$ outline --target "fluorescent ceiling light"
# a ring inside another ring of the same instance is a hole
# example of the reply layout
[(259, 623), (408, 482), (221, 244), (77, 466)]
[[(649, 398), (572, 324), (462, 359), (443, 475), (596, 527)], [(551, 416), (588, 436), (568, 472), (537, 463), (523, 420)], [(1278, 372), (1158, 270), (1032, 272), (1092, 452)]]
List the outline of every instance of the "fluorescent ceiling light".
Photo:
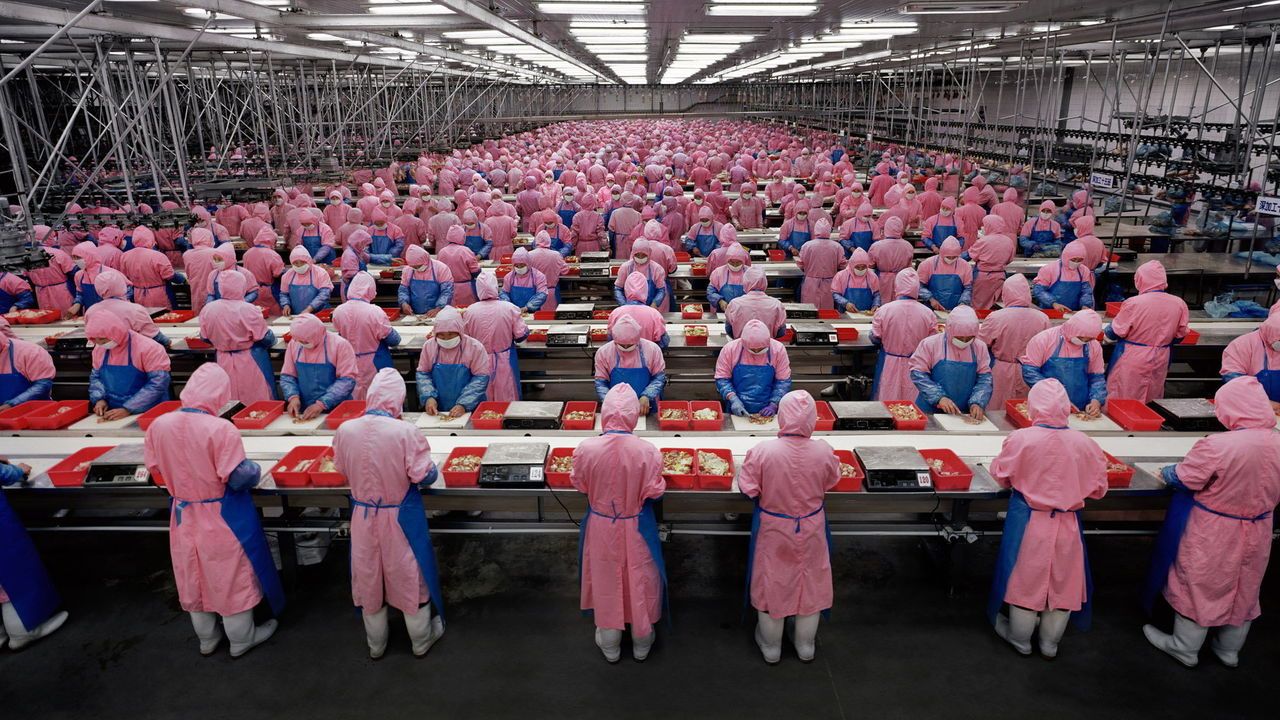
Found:
[(234, 34), (231, 34), (230, 37), (253, 40), (275, 41), (277, 42), (283, 40), (281, 36), (269, 34), (269, 33), (260, 34), (248, 33), (238, 33)]
[(641, 3), (583, 2), (540, 2), (536, 5), (540, 11), (547, 14), (574, 15), (643, 15), (647, 13), (647, 6)]
[(585, 30), (633, 29), (645, 29), (647, 26), (646, 20), (641, 19), (622, 18), (624, 19), (613, 21), (570, 20), (570, 31)]
[(328, 42), (340, 42), (344, 39), (327, 33), (308, 33), (306, 37), (312, 40)]
[(619, 28), (615, 30), (596, 28), (575, 28), (570, 31), (575, 37), (582, 38), (599, 38), (605, 41), (633, 38), (641, 39), (647, 37), (647, 30), (643, 28)]
[(355, 40), (344, 39), (342, 44), (352, 47), (360, 47), (364, 45), (363, 41)]
[(631, 62), (643, 62), (647, 61), (647, 55), (643, 53), (637, 53), (635, 54), (601, 54), (597, 56), (602, 62), (620, 62), (624, 63)]
[(451, 39), (484, 38), (501, 38), (508, 37), (506, 34), (496, 30), (466, 30), (462, 31), (448, 31), (443, 33), (444, 37)]
[(614, 52), (623, 53), (647, 52), (647, 44), (636, 44), (628, 43), (626, 44), (585, 44), (586, 49), (594, 54)]
[(367, 9), (368, 14), (383, 15), (437, 15), (452, 14), (451, 10), (440, 5), (428, 4), (399, 4), (397, 5), (378, 5), (372, 6)]
[(239, 16), (221, 13), (216, 13), (202, 9), (196, 8), (183, 8), (182, 12), (186, 15), (203, 19), (207, 19), (211, 17), (216, 20), (237, 20), (244, 19)]
[(1232, 24), (1233, 25), (1225, 25), (1213, 26), (1205, 28), (1206, 31), (1227, 31), (1236, 29), (1240, 26)]
[(1029, 0), (945, 0), (923, 0), (904, 4), (898, 9), (898, 13), (910, 15), (952, 14), (991, 14), (1008, 12), (1023, 7)]
[(469, 45), (475, 45), (488, 47), (505, 46), (520, 46), (526, 43), (514, 38), (506, 37), (501, 38), (467, 38), (463, 39), (463, 43)]
[(713, 4), (706, 7), (706, 15), (716, 17), (736, 17), (745, 16), (768, 17), (801, 17), (814, 14), (817, 10), (817, 5), (775, 4), (727, 4), (717, 5)]
[(684, 35), (681, 43), (722, 44), (739, 44), (751, 41), (756, 38), (756, 34), (726, 34), (704, 33), (692, 33)]

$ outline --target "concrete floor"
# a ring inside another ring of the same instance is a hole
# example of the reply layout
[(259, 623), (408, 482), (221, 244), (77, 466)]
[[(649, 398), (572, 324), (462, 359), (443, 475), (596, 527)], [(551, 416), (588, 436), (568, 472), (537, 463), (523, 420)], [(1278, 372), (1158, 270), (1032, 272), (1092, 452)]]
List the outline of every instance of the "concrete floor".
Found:
[[(164, 535), (102, 536), (41, 534), (36, 538), (68, 603), (72, 618), (60, 633), (19, 653), (0, 651), (0, 706), (3, 718), (199, 718), (258, 717), (353, 718), (357, 712), (388, 717), (505, 718), (602, 716), (612, 718), (832, 718), (961, 717), (1110, 718), (1152, 716), (1218, 718), (1275, 717), (1275, 679), (1280, 676), (1280, 620), (1273, 614), (1258, 621), (1237, 670), (1224, 669), (1206, 649), (1200, 669), (1186, 670), (1144, 643), (1135, 593), (1150, 548), (1148, 539), (1093, 538), (1090, 549), (1098, 591), (1095, 627), (1087, 636), (1068, 632), (1058, 661), (1019, 657), (994, 636), (982, 613), (995, 549), (984, 542), (973, 547), (966, 591), (949, 600), (919, 539), (837, 538), (836, 611), (820, 632), (817, 662), (802, 665), (788, 647), (780, 666), (765, 666), (751, 640), (750, 625), (739, 624), (745, 537), (677, 537), (666, 546), (673, 591), (674, 628), (664, 629), (648, 662), (606, 665), (591, 641), (591, 623), (576, 610), (576, 538), (568, 536), (437, 537), (450, 620), (447, 634), (425, 659), (414, 660), (397, 617), (387, 657), (375, 663), (367, 658), (361, 623), (350, 604), (345, 544), (337, 543), (325, 564), (302, 572), (277, 636), (240, 660), (230, 660), (223, 645), (217, 657), (200, 658), (191, 625), (176, 603)], [(1263, 607), (1280, 600), (1274, 569), (1264, 590)]]

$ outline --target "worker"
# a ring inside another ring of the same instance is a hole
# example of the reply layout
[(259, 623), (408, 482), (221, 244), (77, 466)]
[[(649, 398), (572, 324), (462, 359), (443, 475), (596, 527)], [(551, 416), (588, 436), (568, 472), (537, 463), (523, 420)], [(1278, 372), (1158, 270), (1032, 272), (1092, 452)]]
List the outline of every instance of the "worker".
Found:
[(551, 239), (545, 232), (539, 232), (535, 239), (535, 248), (529, 251), (528, 265), (543, 274), (547, 291), (547, 296), (541, 308), (544, 312), (554, 311), (558, 306), (560, 299), (560, 278), (569, 273), (569, 268), (562, 255), (551, 249)]
[(1078, 312), (1061, 325), (1044, 330), (1032, 337), (1024, 354), (1019, 358), (1024, 382), (1030, 387), (1047, 378), (1054, 378), (1064, 386), (1072, 405), (1072, 412), (1082, 412), (1092, 418), (1100, 417), (1107, 395), (1102, 348), (1096, 337), (1102, 330), (1101, 319), (1092, 309)]
[(1189, 310), (1184, 300), (1166, 292), (1167, 280), (1165, 268), (1158, 260), (1152, 260), (1139, 267), (1135, 275), (1135, 283), (1140, 295), (1126, 299), (1113, 322), (1104, 329), (1104, 335), (1118, 342), (1110, 361), (1107, 384), (1108, 396), (1133, 399), (1145, 404), (1151, 400), (1163, 398), (1166, 375), (1171, 360), (1170, 348), (1188, 333)]
[(779, 232), (778, 243), (779, 247), (785, 251), (790, 258), (798, 254), (803, 245), (811, 239), (813, 226), (809, 218), (810, 207), (808, 201), (800, 200), (795, 203), (793, 216), (785, 220)]
[(750, 267), (745, 271), (743, 285), (745, 294), (731, 301), (725, 311), (725, 325), (726, 335), (731, 338), (736, 337), (734, 327), (743, 328), (751, 319), (759, 319), (769, 330), (772, 337), (780, 338), (786, 333), (786, 311), (781, 301), (766, 294), (766, 282), (764, 271), (757, 267)]
[(993, 207), (990, 214), (1001, 218), (1004, 222), (1005, 228), (1008, 234), (1018, 233), (1026, 221), (1026, 209), (1019, 203), (1018, 190), (1013, 187), (1009, 187), (1004, 192), (1002, 201)]
[(280, 302), (282, 313), (286, 318), (296, 314), (312, 313), (327, 308), (333, 287), (328, 273), (314, 265), (310, 255), (305, 249), (298, 245), (290, 253), (290, 268), (284, 271), (281, 277)]
[(469, 208), (462, 212), (463, 233), (464, 239), (463, 243), (478, 259), (489, 260), (493, 245), (493, 241), (487, 227), (480, 222), (479, 215), (475, 209)]
[(67, 312), (67, 317), (74, 317), (80, 315), (90, 307), (100, 301), (93, 284), (98, 274), (103, 268), (98, 258), (97, 248), (92, 242), (87, 241), (76, 244), (72, 252), (72, 256), (78, 268), (74, 275), (73, 285), (75, 290), (73, 303)]
[(613, 287), (614, 298), (618, 305), (625, 305), (627, 301), (625, 289), (627, 281), (633, 273), (645, 279), (647, 290), (646, 304), (660, 310), (665, 303), (667, 282), (666, 273), (663, 267), (651, 259), (651, 250), (656, 244), (646, 239), (633, 242), (631, 259), (621, 265)]
[(1086, 190), (1078, 190), (1073, 192), (1061, 214), (1060, 221), (1066, 239), (1071, 240), (1075, 239), (1075, 221), (1085, 217), (1095, 217), (1095, 213)]
[(231, 398), (246, 404), (277, 399), (274, 392), (274, 375), (269, 352), (274, 347), (276, 339), (258, 308), (244, 302), (245, 279), (238, 273), (224, 271), (220, 281), (222, 297), (205, 305), (199, 315), (200, 337), (212, 344), (216, 351), (216, 361), (229, 376)]
[(444, 247), (437, 251), (437, 258), (449, 268), (453, 284), (453, 296), (452, 301), (455, 306), (464, 307), (476, 302), (476, 279), (480, 272), (480, 266), (475, 254), (465, 245), (465, 234), (462, 226), (456, 225), (448, 228)]
[(909, 361), (911, 380), (919, 391), (914, 403), (925, 413), (941, 412), (952, 415), (966, 415), (974, 421), (985, 420), (985, 409), (992, 393), (992, 363), (989, 348), (977, 338), (980, 323), (971, 307), (958, 305), (948, 316), (944, 333), (931, 335), (920, 342)]
[(915, 271), (908, 268), (896, 274), (894, 299), (880, 306), (873, 317), (870, 342), (879, 348), (876, 365), (872, 396), (876, 401), (914, 401), (919, 392), (910, 379), (910, 359), (919, 343), (936, 332), (937, 315), (917, 300), (920, 284)]
[(121, 271), (132, 285), (134, 293), (133, 301), (142, 307), (170, 309), (174, 306), (168, 290), (168, 283), (180, 278), (175, 272), (171, 262), (165, 254), (155, 249), (156, 243), (155, 233), (145, 226), (138, 226), (133, 233), (133, 248), (125, 252), (120, 261)]
[(445, 307), (436, 315), (433, 336), (426, 340), (420, 353), (416, 376), (420, 401), (426, 413), (433, 416), (443, 411), (454, 418), (473, 410), (485, 397), (491, 374), (489, 355), (480, 341), (464, 333), (465, 325), (460, 312), (452, 307)]
[(417, 245), (410, 245), (406, 250), (406, 265), (401, 272), (401, 280), (397, 292), (397, 300), (404, 315), (425, 315), (433, 318), (440, 310), (450, 305), (453, 299), (454, 289), (451, 272), (448, 266), (438, 260), (432, 258), (426, 249)]
[(1055, 218), (1056, 207), (1050, 199), (1041, 203), (1038, 215), (1034, 218), (1027, 220), (1022, 226), (1019, 238), (1019, 243), (1026, 257), (1042, 256), (1051, 257), (1058, 255), (1062, 244), (1062, 228)]
[(936, 310), (950, 311), (959, 305), (969, 305), (972, 301), (973, 271), (972, 266), (960, 260), (962, 250), (960, 242), (955, 237), (949, 237), (940, 245), (939, 254), (930, 257), (921, 262), (917, 270), (921, 288), (919, 294), (920, 298)]
[[(718, 237), (718, 245), (708, 257), (706, 266), (708, 275), (714, 273), (716, 269), (726, 264), (729, 249), (740, 244), (737, 237), (737, 230), (730, 224), (723, 224)], [(752, 264), (748, 253), (747, 265)]]
[(415, 657), (423, 657), (444, 633), (443, 600), (437, 562), (419, 488), (429, 487), (439, 475), (426, 438), (416, 426), (401, 419), (406, 390), (404, 379), (392, 368), (382, 368), (369, 385), (365, 414), (339, 426), (333, 441), (335, 466), (349, 482), (352, 505), (351, 534), (351, 581), (353, 602), (361, 611), (370, 658), (378, 659), (385, 653), (389, 634), (387, 605), (402, 612)]
[(684, 248), (694, 257), (708, 258), (719, 245), (719, 236), (723, 225), (714, 222), (714, 212), (710, 206), (703, 206), (698, 212), (698, 222), (691, 226), (684, 238)]
[(656, 343), (642, 336), (642, 325), (632, 317), (624, 316), (610, 326), (612, 339), (596, 351), (594, 363), (594, 383), (598, 400), (603, 403), (607, 394), (612, 387), (621, 383), (629, 384), (638, 396), (642, 416), (656, 411), (658, 402), (661, 398), (667, 381), (665, 361), (661, 347)]
[(1037, 304), (1044, 308), (1051, 308), (1064, 312), (1073, 312), (1094, 307), (1094, 277), (1091, 269), (1084, 264), (1085, 252), (1084, 244), (1073, 240), (1064, 247), (1058, 259), (1041, 267), (1033, 281), (1032, 288)]
[(574, 216), (570, 228), (576, 252), (580, 254), (591, 252), (608, 252), (609, 248), (605, 233), (605, 224), (603, 216), (596, 210), (597, 202), (595, 195), (584, 192), (579, 201), (581, 208)]
[(664, 349), (670, 344), (665, 321), (661, 312), (645, 303), (648, 291), (648, 283), (641, 273), (633, 273), (628, 276), (625, 289), (627, 303), (611, 310), (608, 320), (608, 330), (612, 333), (614, 327), (621, 318), (628, 317), (635, 321), (641, 329), (641, 336)]
[(323, 413), (331, 411), (340, 403), (351, 399), (357, 384), (358, 370), (354, 349), (348, 341), (335, 333), (326, 331), (324, 324), (312, 314), (304, 314), (293, 318), (290, 324), (291, 338), (288, 343), (279, 382), (282, 397), (286, 400), (286, 409), (291, 417), (310, 421)]
[(86, 321), (85, 332), (88, 338), (95, 346), (92, 352), (92, 368), (89, 380), (89, 398), (93, 413), (105, 421), (120, 420), (132, 414), (140, 414), (169, 399), (170, 359), (164, 347), (147, 337), (131, 330), (124, 320), (115, 314), (101, 313)]
[(1004, 220), (995, 214), (983, 218), (983, 226), (979, 231), (979, 238), (969, 249), (967, 253), (969, 258), (975, 265), (975, 276), (973, 288), (973, 308), (987, 311), (993, 307), (1003, 285), (1007, 266), (1016, 256), (1017, 246), (1015, 241), (1006, 231)]
[(836, 275), (845, 265), (844, 247), (830, 238), (831, 225), (826, 219), (816, 221), (814, 228), (814, 238), (802, 247), (796, 259), (796, 264), (805, 274), (801, 285), (800, 302), (814, 305), (820, 310), (829, 310), (834, 308), (832, 294), (832, 281)]
[(645, 224), (643, 232), (644, 239), (649, 240), (649, 259), (650, 265), (655, 264), (663, 269), (665, 273), (665, 287), (658, 309), (668, 313), (675, 310), (673, 275), (678, 269), (678, 265), (674, 249), (665, 239), (666, 230), (660, 222), (651, 222)]
[(1259, 597), (1273, 539), (1273, 512), (1280, 499), (1280, 439), (1275, 432), (1275, 414), (1259, 381), (1251, 376), (1229, 380), (1215, 393), (1215, 415), (1228, 431), (1201, 437), (1179, 464), (1163, 467), (1162, 477), (1175, 491), (1160, 532), (1143, 598), (1149, 613), (1157, 594), (1162, 594), (1175, 612), (1172, 635), (1146, 624), (1142, 630), (1150, 643), (1190, 668), (1198, 665), (1198, 655), (1210, 628), (1218, 628), (1210, 648), (1224, 665), (1237, 668), (1240, 654), (1253, 621), (1261, 615)]
[(500, 299), (511, 303), (520, 309), (522, 313), (528, 314), (538, 311), (544, 304), (548, 295), (545, 276), (529, 265), (529, 252), (523, 246), (512, 255), (512, 270), (503, 278)]
[(198, 314), (206, 301), (206, 292), (197, 292), (208, 287), (208, 278), (213, 273), (214, 237), (211, 231), (206, 228), (193, 228), (188, 235), (192, 248), (182, 254), (183, 268), (189, 284), (192, 310)]
[(729, 304), (732, 300), (745, 294), (744, 276), (749, 257), (747, 250), (742, 245), (735, 245), (726, 252), (726, 264), (713, 272), (709, 277), (706, 297), (714, 312), (726, 312)]
[(962, 205), (956, 209), (955, 216), (958, 235), (956, 235), (965, 249), (977, 241), (977, 234), (983, 219), (987, 213), (980, 200), (980, 193), (976, 187), (970, 186), (964, 190), (961, 196)]
[(744, 327), (739, 338), (729, 341), (721, 350), (716, 361), (715, 376), (716, 387), (729, 410), (733, 415), (772, 417), (777, 413), (779, 400), (792, 388), (790, 361), (785, 346), (770, 337), (770, 329), (758, 320), (751, 320)]
[(271, 228), (263, 226), (252, 239), (252, 247), (246, 250), (243, 257), (243, 268), (253, 275), (257, 294), (254, 304), (267, 310), (268, 316), (279, 316), (282, 312), (279, 304), (280, 288), (280, 279), (285, 269), (285, 264), (275, 249), (277, 237)]
[(332, 229), (321, 221), (321, 213), (313, 208), (308, 208), (299, 214), (296, 225), (293, 229), (293, 237), (298, 238), (300, 246), (305, 247), (317, 264), (331, 264), (335, 258), (335, 237)]
[(37, 302), (30, 283), (22, 277), (11, 272), (0, 270), (0, 314), (4, 314), (14, 310), (24, 310), (36, 307)]
[(98, 254), (98, 258), (103, 267), (119, 271), (120, 266), (120, 259), (123, 255), (122, 245), (124, 233), (119, 228), (112, 226), (103, 227), (96, 235)]
[(391, 325), (389, 318), (383, 309), (372, 304), (377, 292), (375, 279), (367, 273), (358, 273), (352, 281), (348, 290), (348, 300), (333, 310), (332, 323), (338, 334), (350, 343), (355, 354), (357, 373), (353, 400), (364, 400), (370, 383), (379, 370), (394, 367), (390, 348), (400, 345), (401, 337)]
[(0, 315), (0, 411), (7, 410), (24, 402), (50, 399), (56, 370), (49, 352), (39, 345), (15, 337), (7, 319)]
[(357, 208), (352, 208), (346, 211), (346, 222), (342, 224), (335, 229), (335, 241), (338, 247), (348, 247), (348, 239), (352, 233), (358, 230), (366, 230), (366, 225), (363, 220), (363, 212)]
[(78, 268), (70, 256), (58, 246), (58, 235), (49, 226), (35, 225), (34, 231), (40, 250), (47, 259), (47, 266), (32, 268), (27, 271), (28, 278), (34, 289), (39, 308), (43, 310), (56, 310), (63, 315), (74, 303), (71, 281)]
[(222, 639), (216, 621), (221, 615), (232, 657), (239, 657), (273, 636), (278, 623), (273, 618), (255, 627), (253, 609), (265, 598), (277, 617), (285, 605), (283, 588), (250, 490), (260, 482), (261, 468), (247, 458), (238, 429), (217, 414), (233, 400), (229, 375), (218, 364), (204, 363), (193, 372), (181, 394), (182, 411), (163, 414), (150, 425), (144, 440), (145, 465), (153, 476), (162, 476), (171, 498), (169, 545), (180, 606), (190, 615), (202, 655), (213, 655)]
[(369, 262), (380, 265), (391, 265), (394, 259), (401, 257), (404, 249), (404, 235), (402, 230), (397, 226), (389, 224), (387, 214), (381, 207), (372, 211), (370, 215), (371, 224), (366, 229), (371, 238), (371, 244), (369, 249), (370, 257)]
[(171, 342), (158, 327), (147, 310), (128, 299), (130, 289), (126, 278), (116, 270), (104, 269), (94, 281), (94, 288), (101, 300), (85, 312), (86, 322), (97, 314), (104, 313), (111, 313), (124, 320), (131, 330), (153, 340), (166, 348), (170, 347)]
[(928, 177), (924, 183), (924, 189), (918, 196), (918, 200), (920, 204), (920, 217), (926, 220), (938, 214), (941, 208), (944, 199), (938, 191), (939, 181), (938, 177)]
[[(868, 255), (880, 281), (880, 297), (897, 298), (896, 277), (899, 272), (912, 266), (914, 255), (914, 249), (911, 243), (903, 238), (903, 226), (900, 219), (892, 218), (884, 225), (884, 237), (874, 242), (868, 250)], [(918, 293), (918, 289), (911, 294), (914, 298)]]
[(1075, 236), (1074, 240), (1084, 246), (1085, 250), (1084, 265), (1096, 274), (1100, 273), (1106, 266), (1110, 253), (1102, 240), (1095, 235), (1095, 217), (1091, 215), (1077, 215), (1072, 221)]
[(662, 455), (650, 442), (633, 435), (640, 407), (635, 391), (628, 382), (617, 383), (602, 401), (601, 420), (602, 434), (580, 441), (573, 453), (573, 464), (570, 476), (573, 487), (587, 495), (587, 509), (580, 526), (580, 608), (593, 614), (596, 644), (608, 662), (615, 663), (620, 659), (623, 630), (630, 624), (634, 660), (646, 660), (656, 637), (654, 625), (664, 611), (667, 588), (665, 568), (652, 503), (660, 499), (665, 490)]
[(555, 212), (561, 223), (566, 227), (571, 227), (573, 222), (574, 216), (583, 208), (576, 202), (577, 190), (572, 187), (565, 187), (562, 192), (562, 199), (555, 208)]
[(828, 442), (810, 438), (816, 426), (817, 413), (815, 400), (806, 391), (790, 391), (779, 402), (777, 438), (757, 443), (749, 449), (738, 473), (738, 490), (755, 502), (747, 571), (750, 604), (757, 612), (755, 640), (767, 664), (779, 663), (786, 619), (794, 617), (794, 645), (800, 661), (808, 663), (814, 659), (820, 614), (829, 610), (833, 602), (833, 589), (830, 538), (824, 506), (825, 495), (840, 479), (840, 464)]
[(1272, 314), (1261, 324), (1256, 332), (1243, 334), (1230, 341), (1224, 351), (1220, 373), (1224, 383), (1242, 375), (1257, 377), (1280, 416), (1280, 314)]
[(763, 228), (764, 201), (756, 196), (756, 184), (752, 182), (745, 182), (740, 185), (739, 197), (730, 206), (730, 217), (734, 228), (738, 230), (750, 230)]
[[(884, 229), (878, 228), (872, 219), (873, 210), (870, 203), (864, 202), (856, 208), (853, 217), (843, 223), (840, 227), (841, 243), (846, 253), (851, 254), (856, 249), (869, 250), (875, 240), (875, 236), (879, 233), (883, 235)], [(897, 223), (899, 237), (901, 237), (901, 219), (894, 217)]]
[(370, 257), (368, 250), (372, 243), (372, 238), (363, 226), (350, 235), (339, 259), (340, 276), (341, 280), (340, 291), (340, 299), (345, 301), (347, 286), (357, 273), (367, 270)]
[(468, 308), (465, 317), (465, 334), (475, 338), (481, 342), (490, 358), (490, 379), (487, 389), (487, 399), (495, 401), (512, 401), (521, 399), (520, 372), (514, 343), (521, 342), (528, 337), (530, 331), (523, 321), (519, 309), (510, 303), (499, 299), (498, 284), (493, 272), (489, 271), (480, 274), (476, 281), (478, 301)]
[(221, 273), (231, 271), (241, 275), (245, 278), (245, 294), (244, 301), (253, 304), (258, 298), (258, 283), (255, 275), (237, 264), (234, 244), (226, 243), (215, 248), (215, 253), (212, 258), (214, 272), (209, 276), (206, 297), (206, 303), (221, 298), (219, 283)]
[[(0, 542), (5, 550), (0, 555), (0, 611), (0, 649), (7, 644), (10, 649), (16, 651), (58, 630), (68, 618), (68, 612), (59, 610), (61, 599), (20, 519), (4, 497), (8, 493), (0, 492)], [(26, 484), (31, 472), (29, 465), (0, 458), (0, 487)], [(0, 392), (7, 392), (6, 384), (0, 379)]]
[(561, 254), (562, 258), (574, 255), (575, 249), (572, 235), (568, 227), (560, 221), (559, 217), (553, 210), (545, 210), (540, 213), (539, 222), (535, 227), (539, 231), (547, 233), (551, 241), (550, 248)]
[(1003, 410), (1007, 400), (1025, 398), (1029, 389), (1023, 378), (1020, 360), (1030, 339), (1040, 332), (1053, 326), (1048, 316), (1031, 306), (1031, 291), (1026, 277), (1020, 274), (1013, 274), (1004, 281), (1001, 293), (1002, 308), (991, 313), (981, 324), (979, 337), (987, 346), (993, 358), (993, 391), (987, 406), (987, 410)]
[[(1039, 624), (1039, 651), (1046, 658), (1056, 658), (1060, 640), (1073, 613), (1079, 629), (1088, 629), (1091, 583), (1079, 512), (1086, 499), (1100, 499), (1107, 493), (1106, 462), (1101, 449), (1087, 434), (1067, 427), (1072, 403), (1065, 388), (1052, 378), (1032, 386), (1027, 403), (1033, 426), (1015, 430), (1004, 440), (1000, 453), (990, 464), (991, 475), (1002, 488), (1012, 488), (987, 613), (997, 633), (1024, 656), (1032, 654), (1031, 636)], [(1008, 604), (1008, 616), (999, 614), (1003, 605)]]

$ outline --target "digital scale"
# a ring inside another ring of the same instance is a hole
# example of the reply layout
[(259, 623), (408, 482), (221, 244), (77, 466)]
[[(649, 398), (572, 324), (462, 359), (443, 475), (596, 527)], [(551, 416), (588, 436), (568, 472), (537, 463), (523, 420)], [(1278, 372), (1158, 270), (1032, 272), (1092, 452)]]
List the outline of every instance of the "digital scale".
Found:
[(153, 484), (145, 464), (143, 443), (121, 444), (90, 462), (83, 484), (87, 487), (130, 487), (149, 486)]
[(833, 401), (829, 404), (836, 419), (833, 427), (837, 430), (893, 430), (895, 426), (892, 414), (883, 403), (872, 401)]
[(88, 349), (88, 338), (83, 328), (68, 331), (57, 338), (54, 345), (54, 350), (67, 352), (72, 351), (82, 351)]
[(545, 487), (545, 478), (544, 467), (549, 450), (549, 443), (500, 443), (489, 445), (482, 458), (478, 483), (479, 487), (496, 488), (522, 488), (535, 489)]
[(1216, 416), (1214, 404), (1203, 398), (1164, 398), (1150, 401), (1148, 406), (1165, 419), (1165, 424), (1175, 431), (1193, 432), (1226, 430)]
[(588, 343), (589, 330), (587, 325), (573, 325), (555, 329), (549, 329), (545, 344), (549, 347), (586, 347)]
[(791, 320), (815, 320), (819, 318), (818, 312), (816, 305), (807, 303), (782, 303), (783, 307), (786, 313), (786, 317)]
[(586, 252), (579, 255), (579, 262), (591, 264), (608, 264), (610, 261), (610, 253), (603, 251), (595, 251), (593, 252)]
[(914, 447), (859, 447), (854, 450), (865, 471), (865, 486), (868, 491), (881, 492), (929, 492), (934, 490), (927, 462)]
[(592, 319), (594, 310), (594, 303), (577, 303), (575, 304), (561, 304), (556, 307), (554, 318), (557, 320), (588, 320)]
[(609, 263), (601, 264), (595, 264), (581, 263), (579, 266), (579, 277), (588, 278), (596, 278), (609, 277), (611, 274), (611, 269)]
[(748, 254), (752, 263), (759, 262), (766, 262), (768, 257), (766, 251), (762, 250), (750, 250)]
[(540, 429), (560, 429), (560, 419), (564, 406), (564, 402), (524, 401), (514, 401), (509, 403), (503, 418), (503, 428), (517, 430)]
[(820, 323), (795, 323), (793, 327), (795, 334), (793, 344), (799, 346), (812, 346), (833, 345), (837, 344), (837, 335), (831, 326)]

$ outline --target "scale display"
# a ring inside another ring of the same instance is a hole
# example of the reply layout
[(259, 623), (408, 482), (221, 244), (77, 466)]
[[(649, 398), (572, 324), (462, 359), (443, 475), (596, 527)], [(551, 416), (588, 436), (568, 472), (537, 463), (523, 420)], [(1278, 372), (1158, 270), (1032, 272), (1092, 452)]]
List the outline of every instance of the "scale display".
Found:
[(927, 462), (914, 447), (859, 447), (854, 450), (866, 472), (865, 485), (867, 490), (877, 492), (929, 492), (934, 490)]
[(544, 466), (550, 449), (548, 443), (500, 443), (490, 445), (482, 458), (478, 483), (480, 487), (497, 488), (515, 488), (538, 489), (546, 486)]

